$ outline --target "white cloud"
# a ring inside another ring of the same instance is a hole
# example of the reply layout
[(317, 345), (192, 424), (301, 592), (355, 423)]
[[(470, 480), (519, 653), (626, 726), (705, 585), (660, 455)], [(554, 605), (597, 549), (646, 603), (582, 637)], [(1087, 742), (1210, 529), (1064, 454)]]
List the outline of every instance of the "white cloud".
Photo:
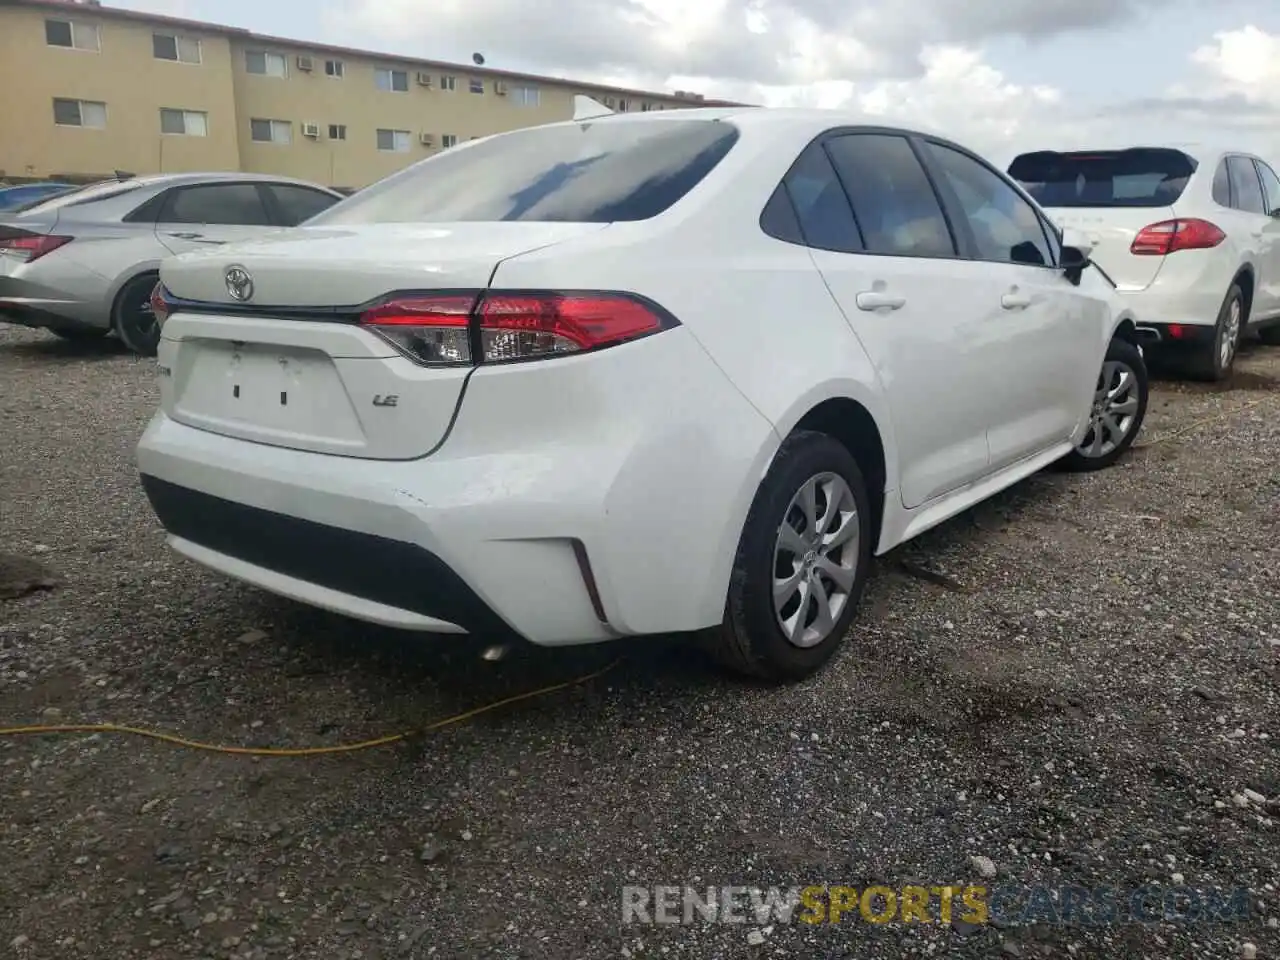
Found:
[(1280, 37), (1270, 35), (1254, 26), (1250, 25), (1237, 30), (1220, 32), (1214, 36), (1213, 42), (1198, 49), (1192, 54), (1192, 61), (1202, 68), (1223, 87), (1246, 96), (1280, 102)]
[(733, 82), (794, 85), (834, 79), (905, 78), (921, 73), (919, 53), (924, 44), (972, 46), (997, 37), (1043, 37), (1123, 22), (1145, 8), (1169, 9), (1191, 0), (1004, 0), (1000, 3), (968, 4), (947, 0), (433, 0), (427, 14), (420, 0), (334, 0), (323, 8), (328, 33), (349, 40), (354, 36), (439, 58), (461, 49), (482, 51), (493, 60), (526, 62), (541, 70), (647, 73), (652, 75), (705, 74)]
[(1252, 26), (1218, 33), (1186, 61), (1186, 81), (1158, 96), (1127, 102), (1082, 104), (1060, 86), (1016, 84), (983, 58), (985, 42), (1001, 37), (1045, 38), (1075, 30), (1108, 27), (1152, 8), (1173, 16), (1180, 0), (1007, 0), (999, 4), (963, 4), (945, 0), (433, 0), (429, 17), (418, 0), (333, 0), (324, 11), (327, 33), (346, 42), (450, 60), (461, 50), (483, 51), (490, 64), (641, 89), (695, 90), (707, 96), (762, 104), (851, 108), (889, 120), (941, 130), (1003, 163), (1021, 149), (1204, 139), (1230, 142), (1268, 154), (1280, 151), (1280, 39)]

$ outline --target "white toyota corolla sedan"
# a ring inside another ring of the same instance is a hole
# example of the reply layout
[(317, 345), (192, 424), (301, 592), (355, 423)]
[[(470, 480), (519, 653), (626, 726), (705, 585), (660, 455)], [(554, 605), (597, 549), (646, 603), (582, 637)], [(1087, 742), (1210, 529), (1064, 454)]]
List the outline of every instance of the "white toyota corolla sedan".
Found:
[(1051, 463), (1085, 471), (1113, 464), (1136, 439), (1147, 407), (1147, 374), (1131, 318), (1082, 248), (1056, 231), (1020, 187), (977, 155), (947, 140), (820, 110), (686, 109), (559, 123), (476, 140), (423, 161), (343, 201), (298, 229), (165, 261), (153, 302), (163, 324), (158, 356), (162, 404), (137, 449), (143, 486), (175, 550), (215, 570), (297, 600), (371, 622), (418, 631), (521, 638), (545, 647), (696, 630), (728, 666), (778, 682), (815, 673), (845, 640), (871, 559)]

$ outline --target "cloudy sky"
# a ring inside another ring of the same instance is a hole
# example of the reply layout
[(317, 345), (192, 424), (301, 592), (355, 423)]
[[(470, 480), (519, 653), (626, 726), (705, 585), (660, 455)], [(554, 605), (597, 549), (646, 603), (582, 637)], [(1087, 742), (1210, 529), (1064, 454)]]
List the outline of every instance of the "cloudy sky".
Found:
[(265, 33), (434, 59), (466, 61), (479, 50), (494, 67), (587, 79), (644, 89), (682, 89), (759, 104), (840, 107), (942, 130), (1003, 163), (1021, 149), (1166, 141), (1210, 141), (1259, 151), (1280, 163), (1280, 4), (1273, 0), (819, 0), (127, 0), (106, 0), (112, 5), (214, 21)]

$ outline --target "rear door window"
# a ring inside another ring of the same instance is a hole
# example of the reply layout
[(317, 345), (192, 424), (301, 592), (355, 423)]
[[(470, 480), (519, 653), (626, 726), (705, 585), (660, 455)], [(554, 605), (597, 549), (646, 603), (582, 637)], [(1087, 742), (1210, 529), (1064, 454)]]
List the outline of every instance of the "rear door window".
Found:
[(736, 144), (740, 134), (732, 124), (720, 120), (607, 118), (602, 120), (526, 128), (469, 142), (436, 155), (355, 194), (317, 217), (313, 224), (341, 225), (386, 222), (474, 222), (521, 221), (601, 223), (644, 220), (657, 216), (682, 199), (714, 169)]
[(1234, 202), (1233, 207), (1244, 212), (1266, 215), (1266, 204), (1257, 172), (1251, 160), (1244, 157), (1229, 157), (1226, 161), (1231, 182)]
[(937, 195), (907, 139), (900, 135), (850, 134), (831, 138), (826, 145), (834, 166), (852, 203), (854, 216), (868, 252), (891, 255), (925, 257), (955, 257), (956, 247)]
[(1269, 165), (1261, 161), (1256, 161), (1256, 166), (1262, 182), (1266, 204), (1266, 212), (1270, 215), (1280, 210), (1280, 179)]
[(159, 219), (164, 223), (205, 224), (210, 225), (271, 225), (257, 185), (250, 183), (226, 183), (184, 187), (174, 190), (166, 200)]
[(268, 184), (264, 188), (269, 191), (275, 200), (281, 223), (285, 226), (296, 226), (334, 205), (339, 199), (323, 191), (295, 185), (279, 184)]
[[(860, 252), (865, 249), (846, 194), (827, 154), (820, 143), (814, 143), (804, 150), (784, 179), (782, 189), (792, 208), (804, 243), (811, 247), (839, 252)], [(784, 234), (778, 239), (788, 239)]]
[(1214, 178), (1212, 182), (1212, 199), (1221, 206), (1228, 207), (1232, 206), (1230, 179), (1225, 159), (1220, 161), (1215, 170)]
[(1087, 151), (1064, 153), (1046, 151), (1022, 154), (1013, 161), (1007, 172), (1043, 207), (1160, 207), (1172, 205), (1180, 198), (1197, 165), (1195, 160), (1180, 150), (1160, 148), (1136, 148), (1117, 151)]

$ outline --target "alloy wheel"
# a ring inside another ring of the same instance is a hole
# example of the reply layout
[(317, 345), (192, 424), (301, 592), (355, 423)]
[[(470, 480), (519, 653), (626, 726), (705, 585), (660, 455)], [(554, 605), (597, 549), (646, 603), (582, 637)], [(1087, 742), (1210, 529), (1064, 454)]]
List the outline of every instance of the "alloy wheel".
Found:
[(859, 550), (860, 519), (852, 489), (840, 474), (826, 472), (813, 476), (802, 485), (789, 504), (778, 531), (774, 549), (773, 604), (778, 625), (790, 644), (804, 648), (814, 647), (830, 637), (851, 596), (857, 574)]
[(1089, 458), (1105, 457), (1124, 441), (1133, 428), (1140, 405), (1138, 376), (1130, 366), (1122, 361), (1111, 360), (1104, 363), (1091, 409), (1089, 430), (1077, 448), (1080, 455)]
[(1233, 298), (1230, 304), (1219, 347), (1219, 358), (1221, 367), (1224, 371), (1230, 366), (1239, 340), (1242, 318), (1242, 306), (1239, 298)]

